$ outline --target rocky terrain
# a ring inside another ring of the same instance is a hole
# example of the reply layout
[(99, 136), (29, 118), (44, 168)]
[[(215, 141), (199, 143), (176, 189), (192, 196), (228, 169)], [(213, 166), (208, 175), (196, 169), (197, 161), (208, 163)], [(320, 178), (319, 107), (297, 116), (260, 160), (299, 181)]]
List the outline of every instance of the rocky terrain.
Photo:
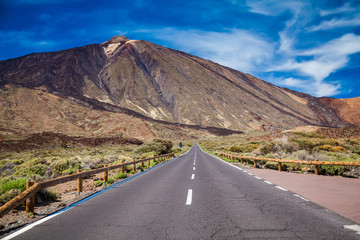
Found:
[[(340, 110), (341, 104), (276, 86), (249, 75), (192, 55), (140, 40), (130, 40), (123, 36), (117, 36), (104, 43), (47, 53), (36, 53), (21, 57), (0, 62), (0, 138), (6, 139), (45, 131), (90, 137), (114, 135), (137, 138), (144, 140), (156, 137), (169, 138), (187, 138), (240, 133), (245, 130), (288, 129), (305, 125), (336, 127), (346, 126), (350, 123), (357, 124), (358, 111), (354, 111), (350, 121), (346, 111)], [(360, 99), (355, 99), (352, 106), (356, 106)]]
[(358, 98), (343, 99), (325, 98), (321, 98), (320, 101), (334, 109), (341, 118), (347, 122), (355, 125), (360, 126), (360, 97), (356, 97)]

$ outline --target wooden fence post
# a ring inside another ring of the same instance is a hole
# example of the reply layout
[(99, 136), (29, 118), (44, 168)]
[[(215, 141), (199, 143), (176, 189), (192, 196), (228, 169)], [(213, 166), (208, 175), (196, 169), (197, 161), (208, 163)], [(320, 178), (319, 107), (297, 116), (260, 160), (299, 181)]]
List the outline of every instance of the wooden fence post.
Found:
[(254, 166), (252, 167), (257, 168), (257, 160), (254, 160)]
[(243, 158), (239, 159), (241, 160), (241, 164), (243, 164)]
[(315, 175), (319, 175), (319, 165), (315, 164)]
[[(34, 213), (35, 201), (34, 202), (35, 198), (34, 195), (32, 196), (27, 199), (26, 200), (26, 213), (30, 213), (30, 212)], [(32, 186), (34, 185), (34, 181), (29, 180), (27, 181), (26, 182), (26, 189), (28, 189)]]
[(144, 168), (145, 167), (144, 162), (143, 160), (141, 163), (141, 166)]
[[(77, 192), (80, 196), (80, 192), (84, 191), (83, 190), (83, 184), (82, 177), (79, 177), (77, 181)], [(81, 173), (82, 171), (83, 170), (79, 169), (78, 168), (77, 173)]]
[(136, 171), (136, 163), (133, 163), (133, 171)]
[(281, 171), (282, 169), (282, 163), (280, 162), (278, 162), (278, 171)]
[[(106, 171), (108, 170), (104, 171), (104, 185), (106, 185), (106, 183), (108, 180), (108, 171)], [(106, 165), (105, 163), (104, 167), (108, 167), (107, 163)]]

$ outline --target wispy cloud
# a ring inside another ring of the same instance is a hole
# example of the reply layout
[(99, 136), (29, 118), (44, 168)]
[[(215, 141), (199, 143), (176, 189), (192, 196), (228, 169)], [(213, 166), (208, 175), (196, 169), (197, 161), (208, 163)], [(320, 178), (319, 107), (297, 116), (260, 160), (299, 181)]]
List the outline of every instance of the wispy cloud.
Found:
[(57, 43), (55, 41), (46, 39), (38, 39), (34, 33), (33, 32), (23, 31), (0, 31), (0, 43), (3, 44), (18, 44), (26, 47), (35, 48), (41, 47), (42, 48), (46, 46), (53, 46)]
[(339, 14), (348, 12), (352, 12), (356, 11), (356, 8), (351, 6), (350, 2), (346, 3), (342, 6), (334, 9), (328, 10), (320, 10), (320, 15), (322, 16), (326, 16), (335, 14)]
[(299, 13), (306, 3), (307, 2), (295, 0), (284, 1), (270, 0), (252, 0), (246, 2), (247, 4), (250, 8), (250, 12), (267, 15), (271, 16), (275, 16), (280, 14), (285, 11), (290, 11), (294, 13)]
[(300, 78), (302, 79), (292, 77), (286, 78), (277, 77), (279, 78), (270, 77), (269, 80), (278, 85), (291, 88), (294, 89), (294, 88), (303, 92), (310, 93), (310, 94), (318, 97), (325, 96), (331, 96), (336, 95), (340, 93), (341, 85), (339, 82), (333, 82), (329, 83), (322, 81), (315, 81), (311, 78)]
[(312, 26), (308, 28), (308, 31), (312, 32), (313, 31), (328, 30), (336, 28), (360, 26), (360, 15), (358, 15), (353, 18), (349, 19), (341, 18), (340, 19), (336, 18), (326, 21), (321, 22), (319, 25)]
[[(330, 41), (320, 46), (305, 50), (300, 50), (294, 51), (295, 53), (292, 58), (290, 58), (284, 63), (274, 67), (269, 71), (282, 71), (289, 72), (294, 71), (303, 76), (311, 79), (311, 81), (307, 80), (300, 81), (302, 80), (291, 78), (283, 79), (281, 84), (288, 86), (297, 87), (301, 89), (305, 89), (309, 92), (317, 96), (333, 95), (339, 93), (341, 85), (336, 83), (328, 83), (324, 81), (330, 74), (335, 72), (348, 64), (350, 54), (351, 55), (360, 52), (360, 36), (353, 34), (346, 34), (339, 38)], [(309, 57), (311, 60), (296, 60), (298, 57)]]
[[(356, 4), (355, 3), (353, 7), (350, 2), (348, 2), (343, 5), (339, 7), (334, 9), (324, 10), (319, 10), (319, 14), (320, 16), (325, 18), (326, 20), (321, 21), (320, 24), (309, 27), (309, 28), (306, 29), (311, 32), (316, 31), (324, 31), (333, 29), (338, 28), (347, 27), (351, 27), (360, 26), (360, 6)], [(330, 15), (333, 18), (329, 19)]]
[(226, 66), (238, 69), (242, 71), (251, 73), (268, 62), (273, 57), (274, 51), (274, 44), (268, 41), (258, 34), (244, 30), (234, 29), (223, 32), (216, 32), (197, 30), (181, 30), (170, 28), (165, 28), (167, 29), (151, 30), (153, 36), (159, 39), (171, 42), (173, 46), (184, 51), (206, 58)]

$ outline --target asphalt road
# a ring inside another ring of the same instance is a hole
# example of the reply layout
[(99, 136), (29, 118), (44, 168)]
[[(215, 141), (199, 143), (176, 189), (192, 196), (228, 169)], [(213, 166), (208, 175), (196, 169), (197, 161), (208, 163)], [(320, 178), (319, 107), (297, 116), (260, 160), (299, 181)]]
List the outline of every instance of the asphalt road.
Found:
[(342, 227), (346, 225), (354, 225), (355, 223), (323, 208), (286, 190), (248, 173), (233, 167), (222, 161), (203, 152), (199, 147), (195, 146), (188, 153), (117, 186), (50, 219), (20, 234), (12, 239), (49, 239), (53, 240), (62, 239), (360, 239), (360, 235), (355, 231)]

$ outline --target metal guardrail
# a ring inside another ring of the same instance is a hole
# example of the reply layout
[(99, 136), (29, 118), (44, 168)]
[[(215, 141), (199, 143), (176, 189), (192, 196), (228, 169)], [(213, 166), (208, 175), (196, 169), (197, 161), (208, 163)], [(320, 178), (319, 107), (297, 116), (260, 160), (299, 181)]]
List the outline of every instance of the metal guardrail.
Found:
[(240, 159), (241, 163), (243, 163), (243, 159), (249, 159), (254, 161), (254, 166), (256, 169), (257, 165), (257, 161), (264, 161), (277, 162), (278, 164), (278, 170), (281, 171), (282, 165), (282, 163), (294, 163), (308, 165), (314, 165), (315, 167), (315, 174), (319, 176), (319, 166), (323, 165), (327, 165), (348, 166), (360, 166), (360, 162), (341, 162), (321, 161), (310, 161), (283, 159), (279, 159), (263, 158), (259, 157), (245, 156), (235, 154), (231, 154), (222, 152), (218, 154), (222, 157), (228, 158), (228, 159), (232, 160), (236, 159)]
[(157, 159), (160, 161), (163, 161), (170, 158), (174, 156), (173, 152), (171, 154), (167, 154), (139, 160), (120, 164), (109, 166), (105, 165), (105, 167), (84, 172), (79, 172), (75, 174), (70, 175), (57, 178), (44, 181), (34, 184), (34, 182), (30, 181), (27, 182), (27, 189), (19, 195), (7, 203), (0, 207), (0, 217), (6, 214), (18, 206), (26, 200), (26, 212), (34, 212), (34, 196), (39, 190), (47, 188), (55, 185), (74, 180), (78, 180), (78, 192), (82, 192), (82, 178), (104, 172), (104, 177), (105, 183), (108, 175), (108, 171), (119, 168), (122, 168), (122, 172), (124, 172), (124, 167), (128, 165), (133, 165), (134, 170), (137, 163), (142, 163), (143, 165), (145, 161), (149, 161), (150, 166), (150, 160)]

